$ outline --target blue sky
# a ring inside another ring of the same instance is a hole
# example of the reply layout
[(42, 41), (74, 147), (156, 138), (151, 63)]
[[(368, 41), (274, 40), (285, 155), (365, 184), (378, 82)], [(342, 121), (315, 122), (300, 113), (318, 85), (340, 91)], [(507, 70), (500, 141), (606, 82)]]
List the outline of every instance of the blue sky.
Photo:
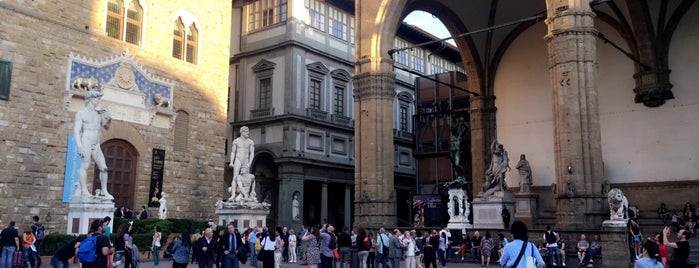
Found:
[[(442, 22), (431, 14), (423, 11), (414, 11), (407, 16), (404, 21), (409, 24), (420, 28), (440, 38), (445, 38), (450, 36), (450, 34), (445, 27)], [(454, 44), (453, 40), (448, 40), (449, 43)]]

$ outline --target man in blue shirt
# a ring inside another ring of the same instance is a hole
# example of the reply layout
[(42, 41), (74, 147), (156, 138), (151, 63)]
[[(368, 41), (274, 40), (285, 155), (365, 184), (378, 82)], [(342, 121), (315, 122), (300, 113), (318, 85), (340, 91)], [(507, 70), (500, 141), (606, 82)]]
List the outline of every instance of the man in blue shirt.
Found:
[(257, 267), (258, 263), (257, 262), (255, 247), (257, 236), (257, 230), (258, 232), (257, 226), (250, 231), (250, 232), (248, 236), (248, 240), (250, 253), (251, 263), (250, 263), (252, 267)]

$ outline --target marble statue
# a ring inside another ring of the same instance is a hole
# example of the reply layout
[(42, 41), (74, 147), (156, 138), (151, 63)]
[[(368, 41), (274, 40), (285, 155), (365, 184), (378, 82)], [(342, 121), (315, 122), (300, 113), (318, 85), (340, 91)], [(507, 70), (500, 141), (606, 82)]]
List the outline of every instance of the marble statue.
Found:
[(299, 199), (299, 193), (295, 193), (293, 194), (292, 205), (292, 219), (295, 220), (300, 220), (300, 215), (299, 202), (298, 197)]
[(229, 189), (231, 196), (229, 200), (237, 203), (252, 202), (258, 202), (255, 190), (255, 176), (249, 173), (247, 167), (241, 167), (240, 172), (233, 181), (237, 184), (233, 185)]
[(234, 177), (232, 182), (233, 192), (234, 194), (238, 184), (237, 179), (239, 179), (238, 173), (240, 175), (241, 168), (244, 167), (249, 171), (251, 166), (254, 155), (254, 142), (249, 137), (249, 129), (246, 125), (240, 128), (240, 136), (232, 142), (230, 166), (233, 170)]
[(455, 218), (455, 208), (454, 203), (452, 200), (448, 200), (447, 204), (448, 206), (448, 214), (451, 220)]
[(608, 193), (608, 202), (610, 209), (610, 220), (615, 221), (624, 221), (628, 220), (628, 213), (629, 203), (627, 198), (619, 188), (612, 188)]
[(515, 168), (519, 171), (520, 181), (520, 193), (530, 193), (530, 188), (532, 184), (532, 173), (530, 165), (526, 158), (525, 154), (521, 154), (520, 159)]
[(499, 191), (507, 190), (508, 188), (505, 179), (505, 173), (510, 169), (509, 164), (509, 159), (508, 154), (503, 145), (498, 143), (496, 139), (494, 139), (490, 147), (492, 156), (490, 165), (485, 174), (485, 182), (483, 188), (484, 195), (489, 195)]
[(165, 192), (161, 192), (161, 196), (159, 200), (159, 219), (167, 219), (167, 195)]
[(97, 197), (109, 200), (115, 199), (107, 190), (108, 178), (107, 167), (104, 155), (101, 149), (100, 132), (100, 126), (108, 130), (111, 122), (111, 115), (107, 110), (97, 108), (103, 94), (101, 92), (94, 90), (99, 85), (95, 82), (87, 84), (91, 87), (85, 94), (85, 107), (77, 112), (75, 116), (74, 132), (77, 149), (81, 159), (81, 164), (78, 173), (78, 183), (76, 191), (74, 195), (82, 198), (89, 197), (93, 197), (87, 187), (87, 169), (89, 168), (91, 159), (93, 158), (98, 169), (98, 175), (100, 182), (101, 188)]
[(452, 139), (449, 156), (452, 164), (453, 179), (464, 177), (464, 173), (461, 161), (461, 156), (463, 152), (461, 145), (463, 138), (464, 133), (468, 130), (468, 126), (462, 116), (458, 120), (457, 125), (451, 129), (452, 135)]

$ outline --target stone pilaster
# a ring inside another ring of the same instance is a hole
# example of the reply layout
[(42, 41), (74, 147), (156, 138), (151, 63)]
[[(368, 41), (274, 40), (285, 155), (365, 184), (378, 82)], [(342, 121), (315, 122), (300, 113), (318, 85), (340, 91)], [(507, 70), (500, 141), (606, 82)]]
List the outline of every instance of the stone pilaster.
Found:
[[(296, 176), (290, 176), (288, 177), (281, 177), (279, 187), (279, 194), (278, 199), (279, 209), (277, 210), (278, 226), (287, 226), (296, 229), (300, 229), (303, 217), (304, 198), (304, 181), (302, 177)], [(292, 214), (293, 196), (295, 192), (299, 193), (299, 208), (300, 220), (294, 220)]]
[(557, 225), (559, 229), (576, 228), (599, 228), (603, 216), (601, 185), (603, 174), (599, 112), (595, 80), (596, 42), (597, 31), (593, 25), (594, 15), (589, 5), (589, 1), (575, 1), (577, 2), (547, 0), (548, 17), (546, 21), (548, 28), (546, 39), (548, 49), (551, 81), (553, 93), (554, 139), (555, 169), (557, 189)]
[(354, 76), (355, 124), (355, 151), (358, 155), (355, 159), (355, 184), (354, 225), (366, 227), (396, 226), (396, 203), (394, 191), (394, 163), (393, 122), (394, 74), (387, 72), (372, 73), (366, 72)]
[(485, 179), (485, 170), (489, 163), (490, 159), (489, 145), (496, 136), (495, 117), (496, 107), (494, 106), (495, 96), (470, 97), (470, 112), (471, 142), (472, 164), (472, 190), (478, 192), (483, 186)]

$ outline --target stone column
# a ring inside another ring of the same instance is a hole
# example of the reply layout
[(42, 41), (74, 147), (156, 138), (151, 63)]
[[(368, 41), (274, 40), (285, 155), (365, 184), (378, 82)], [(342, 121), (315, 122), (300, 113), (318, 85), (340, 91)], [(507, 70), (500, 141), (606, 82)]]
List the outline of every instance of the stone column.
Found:
[(355, 124), (355, 151), (357, 155), (355, 162), (355, 225), (368, 227), (396, 226), (396, 202), (392, 195), (394, 188), (394, 166), (393, 121), (394, 73), (373, 73), (365, 72), (354, 76)]
[(322, 183), (321, 194), (321, 209), (320, 213), (321, 219), (321, 224), (323, 224), (327, 223), (328, 217), (328, 184), (325, 182)]
[(344, 216), (345, 214), (344, 221), (344, 226), (346, 226), (350, 228), (352, 227), (351, 208), (351, 187), (350, 183), (345, 185), (344, 200)]
[(584, 228), (599, 228), (604, 214), (601, 190), (602, 177), (603, 173), (599, 113), (595, 80), (596, 42), (597, 31), (593, 24), (595, 15), (591, 10), (589, 0), (569, 1), (547, 0), (547, 17), (548, 33), (545, 38), (548, 48), (550, 74), (553, 94), (554, 142), (555, 168), (557, 191), (557, 225), (559, 229)]

